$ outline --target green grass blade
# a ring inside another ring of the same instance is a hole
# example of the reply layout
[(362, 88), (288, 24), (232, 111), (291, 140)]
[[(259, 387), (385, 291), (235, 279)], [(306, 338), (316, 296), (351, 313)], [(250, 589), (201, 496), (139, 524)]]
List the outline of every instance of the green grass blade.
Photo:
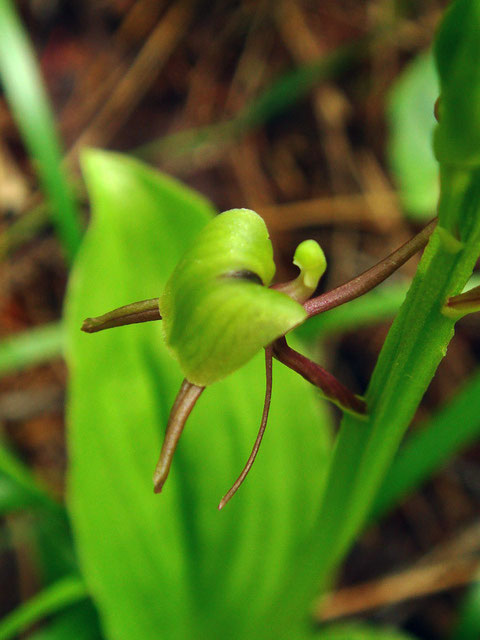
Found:
[(57, 322), (34, 328), (29, 330), (7, 338), (0, 342), (0, 375), (4, 375), (24, 368), (45, 362), (62, 355), (63, 347), (63, 328), (62, 323)]
[[(169, 159), (194, 153), (200, 148), (211, 145), (223, 145), (240, 137), (253, 128), (260, 126), (285, 110), (308, 93), (319, 82), (342, 72), (358, 57), (367, 51), (365, 39), (341, 47), (318, 60), (288, 72), (277, 79), (257, 98), (248, 104), (230, 120), (174, 133), (143, 145), (134, 151), (137, 156), (145, 158), (159, 157)], [(13, 250), (20, 244), (34, 235), (39, 229), (44, 227), (48, 218), (48, 212), (44, 205), (40, 205), (24, 219), (18, 221), (0, 237), (0, 260), (9, 250)], [(1, 5), (4, 0), (0, 0), (0, 12)], [(0, 36), (2, 26), (0, 23)]]
[(284, 74), (273, 82), (264, 92), (242, 111), (237, 117), (238, 122), (249, 127), (258, 126), (275, 116), (285, 111), (306, 95), (316, 85), (327, 78), (337, 75), (350, 66), (352, 61), (368, 52), (367, 37), (356, 42), (347, 44), (338, 48), (329, 54), (323, 56), (318, 60), (300, 66)]
[(479, 402), (480, 392), (480, 372), (479, 370), (453, 400), (436, 415), (410, 437), (400, 451), (383, 482), (371, 515), (375, 520), (382, 516), (404, 496), (417, 487), (459, 451), (475, 440), (480, 435), (480, 406)]
[(76, 602), (83, 600), (88, 597), (87, 591), (83, 582), (78, 576), (69, 576), (58, 581), (38, 594), (28, 601), (20, 606), (6, 617), (0, 624), (0, 640), (8, 640), (23, 631), (36, 622), (51, 614), (55, 613)]
[(53, 222), (67, 257), (72, 260), (81, 241), (82, 230), (74, 198), (68, 183), (66, 175), (61, 165), (61, 151), (52, 113), (32, 47), (18, 17), (13, 3), (9, 0), (0, 0), (0, 77), (4, 91), (46, 193), (51, 201)]
[(45, 229), (50, 222), (50, 214), (45, 202), (25, 212), (22, 216), (17, 218), (7, 227), (2, 232), (0, 236), (0, 262), (4, 259), (18, 248), (30, 240), (44, 229)]
[(175, 133), (153, 141), (137, 149), (134, 154), (143, 158), (163, 158), (168, 159), (196, 151), (201, 147), (212, 145), (221, 146), (238, 138), (253, 129), (261, 126), (274, 117), (279, 115), (305, 96), (311, 89), (322, 81), (340, 73), (351, 65), (354, 60), (367, 53), (367, 38), (343, 46), (313, 62), (298, 67), (280, 76), (257, 97), (240, 110), (232, 119), (214, 124)]

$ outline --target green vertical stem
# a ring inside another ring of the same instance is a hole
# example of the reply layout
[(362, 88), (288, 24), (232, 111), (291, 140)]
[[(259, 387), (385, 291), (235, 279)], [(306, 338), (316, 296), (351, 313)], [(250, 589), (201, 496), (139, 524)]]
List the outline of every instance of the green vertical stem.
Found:
[[(324, 571), (330, 570), (346, 552), (362, 525), (368, 510), (403, 435), (446, 350), (454, 331), (454, 321), (442, 314), (442, 306), (447, 298), (461, 289), (469, 277), (480, 251), (480, 220), (478, 203), (480, 199), (480, 175), (476, 171), (464, 193), (462, 203), (464, 228), (462, 233), (463, 247), (456, 251), (452, 237), (440, 227), (435, 233), (426, 251), (406, 300), (389, 334), (380, 356), (366, 396), (370, 416), (367, 426), (351, 416), (346, 416), (337, 443), (319, 519), (322, 524), (319, 540), (319, 545), (329, 544), (330, 552), (326, 558)], [(343, 504), (345, 512), (339, 515), (338, 504)]]
[(72, 260), (80, 243), (82, 232), (79, 216), (74, 198), (61, 165), (62, 156), (51, 110), (33, 50), (12, 3), (10, 0), (0, 0), (0, 77), (5, 94), (41, 181), (42, 185), (52, 204), (52, 220), (68, 259)]
[[(319, 584), (325, 589), (334, 571), (363, 527), (374, 499), (403, 436), (429, 384), (454, 332), (454, 320), (442, 314), (442, 307), (448, 297), (460, 291), (470, 275), (480, 252), (480, 169), (470, 173), (470, 180), (463, 188), (463, 193), (454, 199), (461, 243), (440, 226), (435, 231), (426, 249), (407, 297), (389, 333), (378, 360), (366, 397), (369, 416), (366, 421), (347, 414), (343, 420), (330, 464), (312, 545), (304, 551), (315, 559), (304, 582), (306, 589), (310, 588), (312, 598)], [(285, 614), (294, 615), (295, 608), (306, 596), (305, 592), (292, 594), (292, 608)], [(279, 630), (284, 622), (280, 615)]]

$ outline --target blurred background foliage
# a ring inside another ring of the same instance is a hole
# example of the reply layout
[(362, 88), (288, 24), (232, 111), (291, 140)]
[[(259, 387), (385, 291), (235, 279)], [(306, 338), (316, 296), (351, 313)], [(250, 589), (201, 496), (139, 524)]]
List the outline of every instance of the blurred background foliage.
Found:
[[(429, 48), (446, 2), (438, 0), (321, 3), (308, 0), (218, 2), (142, 0), (72, 1), (35, 0), (14, 2), (0, 0), (0, 280), (0, 397), (1, 639), (27, 628), (32, 639), (149, 637), (163, 627), (166, 637), (266, 637), (277, 605), (288, 611), (288, 594), (302, 572), (314, 571), (315, 559), (299, 552), (308, 546), (309, 527), (322, 477), (322, 453), (328, 449), (339, 415), (320, 403), (306, 383), (277, 370), (269, 432), (252, 477), (223, 514), (214, 508), (245, 456), (259, 418), (264, 381), (259, 361), (207, 393), (187, 431), (178, 471), (161, 497), (151, 495), (150, 478), (167, 413), (180, 375), (162, 352), (158, 326), (131, 327), (103, 337), (75, 335), (80, 318), (135, 299), (160, 295), (163, 280), (200, 223), (213, 211), (243, 206), (257, 210), (267, 222), (276, 249), (278, 281), (292, 276), (291, 258), (298, 241), (312, 236), (323, 245), (330, 265), (320, 289), (331, 288), (358, 274), (410, 237), (434, 212), (438, 193), (437, 170), (430, 147), (437, 82)], [(479, 417), (478, 318), (463, 319), (377, 499), (369, 526), (347, 558), (327, 599), (314, 604), (309, 635), (334, 639), (406, 637), (371, 629), (395, 626), (419, 638), (479, 638), (478, 588), (475, 584), (480, 544), (478, 445)], [(297, 336), (317, 359), (357, 392), (363, 393), (392, 318), (403, 299), (416, 264), (412, 261), (378, 290), (307, 323)], [(95, 219), (74, 270), (67, 313), (72, 381), (69, 516), (64, 507), (67, 460), (65, 437), (66, 342), (61, 317), (69, 271), (90, 216), (88, 200), (79, 172), (80, 150), (87, 145), (126, 152), (193, 187), (213, 204), (130, 159), (95, 153), (85, 163)], [(363, 620), (331, 629), (324, 624), (346, 618)], [(306, 611), (292, 612), (291, 621), (304, 618)], [(302, 469), (292, 479), (288, 468)]]

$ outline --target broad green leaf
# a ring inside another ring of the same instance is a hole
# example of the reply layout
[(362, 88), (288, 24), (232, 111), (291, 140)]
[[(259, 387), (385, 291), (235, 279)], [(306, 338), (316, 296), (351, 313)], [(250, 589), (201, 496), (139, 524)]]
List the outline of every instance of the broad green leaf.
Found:
[(432, 53), (419, 55), (407, 68), (396, 81), (390, 95), (387, 114), (390, 133), (388, 147), (390, 164), (399, 187), (399, 195), (405, 211), (413, 218), (424, 220), (433, 217), (439, 194), (438, 164), (432, 150), (432, 135), (435, 124), (434, 105), (439, 93), (438, 82)]
[(350, 624), (343, 624), (333, 625), (313, 637), (319, 640), (414, 640), (413, 636), (391, 629), (377, 628), (373, 626), (359, 623), (352, 623)]
[[(162, 495), (153, 495), (151, 479), (171, 405), (182, 378), (178, 365), (163, 345), (161, 322), (118, 328), (91, 336), (80, 333), (82, 319), (135, 300), (158, 296), (179, 259), (214, 212), (205, 201), (185, 187), (135, 161), (119, 155), (90, 151), (83, 162), (94, 215), (71, 279), (66, 308), (69, 365), (71, 374), (69, 412), (71, 461), (69, 503), (80, 560), (87, 583), (102, 616), (108, 639), (172, 640), (214, 638), (271, 638), (270, 626), (279, 608), (285, 608), (304, 568), (314, 561), (303, 552), (312, 543), (314, 520), (321, 488), (328, 446), (324, 415), (307, 383), (279, 364), (274, 371), (274, 392), (268, 429), (255, 466), (241, 491), (221, 513), (216, 509), (219, 500), (239, 473), (252, 445), (261, 417), (265, 379), (262, 353), (228, 378), (206, 389), (189, 419)], [(296, 636), (297, 618), (284, 627), (285, 637)], [(296, 616), (306, 619), (309, 602), (304, 601)]]

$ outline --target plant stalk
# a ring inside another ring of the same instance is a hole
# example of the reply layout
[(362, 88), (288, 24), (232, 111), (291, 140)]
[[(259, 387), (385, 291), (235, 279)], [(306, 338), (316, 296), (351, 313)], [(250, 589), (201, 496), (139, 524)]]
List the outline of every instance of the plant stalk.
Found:
[(434, 219), (424, 229), (384, 259), (352, 280), (326, 293), (309, 300), (303, 305), (310, 317), (314, 316), (341, 305), (354, 299), (366, 293), (377, 286), (396, 271), (416, 253), (425, 247), (438, 222)]

